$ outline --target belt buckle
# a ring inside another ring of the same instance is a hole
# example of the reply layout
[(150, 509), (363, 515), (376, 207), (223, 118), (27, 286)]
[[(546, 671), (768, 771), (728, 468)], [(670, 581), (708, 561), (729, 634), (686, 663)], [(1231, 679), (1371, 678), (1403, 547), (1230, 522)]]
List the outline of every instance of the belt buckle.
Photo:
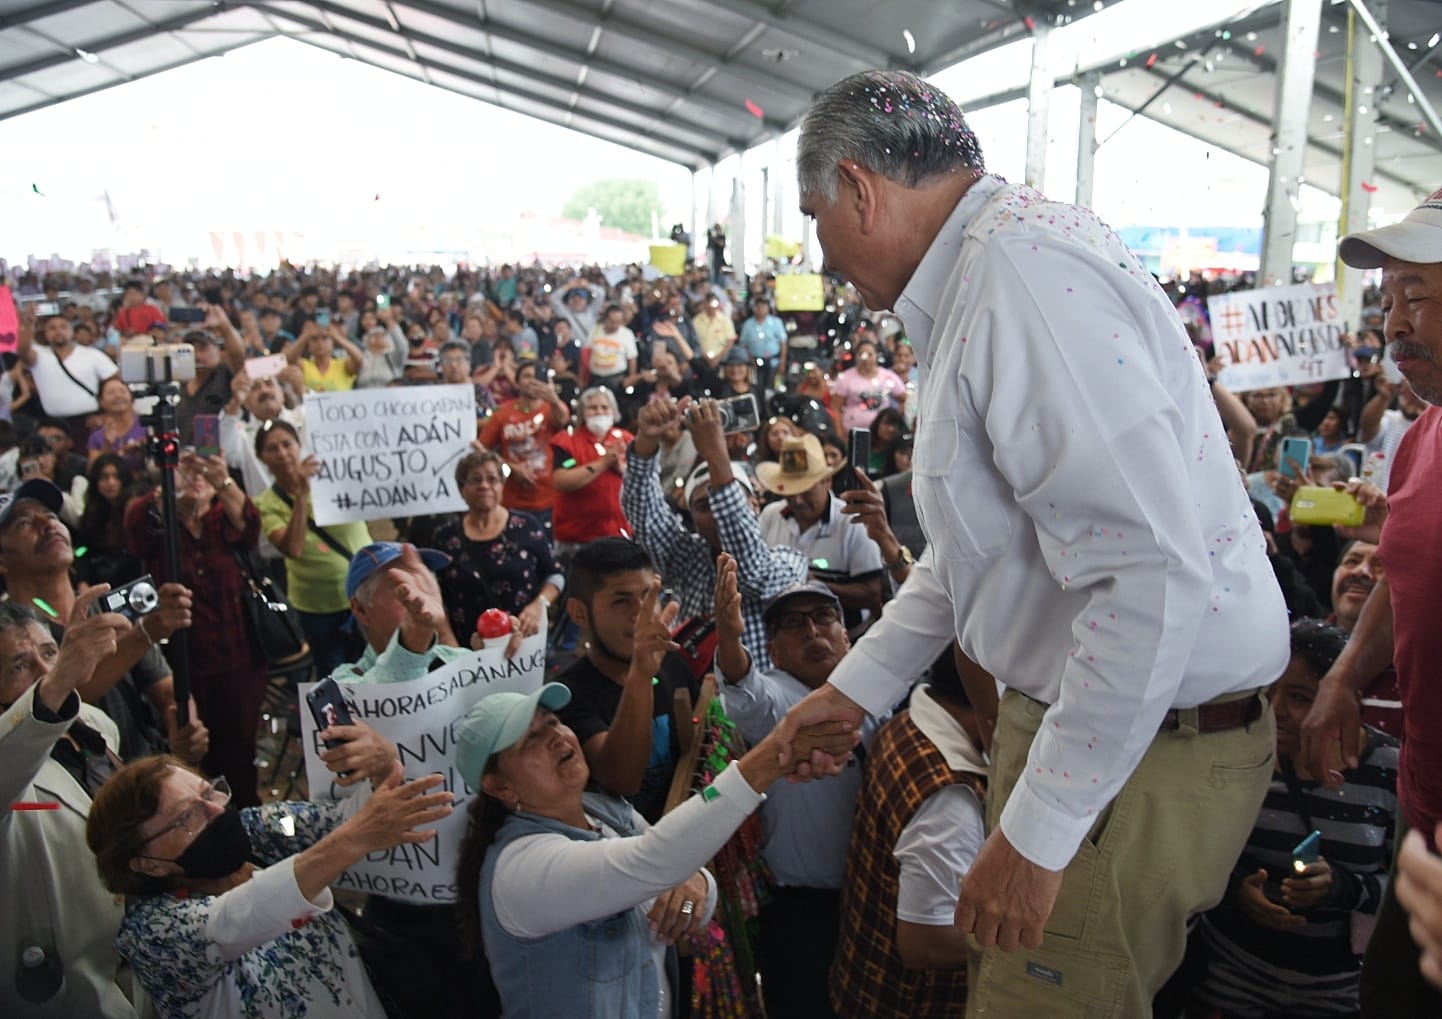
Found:
[(1176, 709), (1177, 727), (1175, 731), (1180, 735), (1188, 737), (1196, 737), (1200, 735), (1200, 708), (1194, 707)]

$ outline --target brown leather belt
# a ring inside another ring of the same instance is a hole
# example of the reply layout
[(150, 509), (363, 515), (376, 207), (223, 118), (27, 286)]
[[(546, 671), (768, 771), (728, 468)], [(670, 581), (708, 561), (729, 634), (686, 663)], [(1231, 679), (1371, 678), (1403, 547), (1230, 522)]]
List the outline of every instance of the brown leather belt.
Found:
[(1223, 702), (1209, 702), (1190, 709), (1171, 709), (1167, 711), (1159, 728), (1163, 732), (1176, 731), (1182, 727), (1183, 717), (1195, 713), (1196, 730), (1200, 733), (1209, 733), (1244, 727), (1259, 719), (1264, 711), (1259, 695), (1253, 694), (1248, 696)]

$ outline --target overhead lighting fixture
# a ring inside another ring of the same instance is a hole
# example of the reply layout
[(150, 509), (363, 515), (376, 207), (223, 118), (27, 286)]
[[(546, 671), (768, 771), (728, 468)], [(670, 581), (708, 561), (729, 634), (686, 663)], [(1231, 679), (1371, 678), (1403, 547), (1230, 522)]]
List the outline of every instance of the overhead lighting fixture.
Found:
[(76, 48), (75, 53), (84, 61), (90, 64), (99, 64), (99, 58), (96, 54), (80, 48)]

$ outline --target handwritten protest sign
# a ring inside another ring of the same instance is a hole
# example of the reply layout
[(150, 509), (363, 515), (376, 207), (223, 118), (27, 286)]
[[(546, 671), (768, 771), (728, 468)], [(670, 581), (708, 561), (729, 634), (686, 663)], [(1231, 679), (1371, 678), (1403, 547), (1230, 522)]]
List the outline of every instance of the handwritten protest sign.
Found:
[(306, 395), (306, 446), (320, 461), (319, 472), (311, 484), (315, 523), (323, 526), (335, 523), (461, 511), (466, 508), (452, 476), (455, 464), (468, 450), (477, 433), (474, 386), (465, 383), (401, 389), (372, 389)]
[(1312, 383), (1350, 376), (1352, 369), (1341, 337), (1346, 328), (1341, 319), (1335, 284), (1302, 284), (1209, 296), (1208, 303), (1216, 354), (1225, 367), (1219, 379), (1232, 392)]
[(799, 274), (776, 275), (776, 311), (821, 311), (825, 307), (824, 281), (820, 274)]
[[(444, 788), (455, 795), (454, 813), (434, 825), (438, 835), (432, 840), (371, 853), (336, 880), (334, 887), (366, 892), (417, 903), (443, 903), (455, 901), (455, 874), (460, 846), (466, 830), (468, 804), (473, 794), (454, 767), (461, 719), (478, 700), (497, 691), (532, 693), (544, 683), (545, 633), (528, 637), (514, 659), (505, 659), (501, 648), (475, 652), (414, 680), (397, 683), (340, 683), (351, 717), (370, 726), (396, 744), (407, 780), (438, 773), (445, 777)], [(336, 799), (351, 792), (333, 784), (334, 776), (318, 758), (323, 748), (317, 736), (318, 730), (309, 711), (302, 711), (302, 738), (311, 799)], [(316, 684), (300, 684), (302, 700)]]

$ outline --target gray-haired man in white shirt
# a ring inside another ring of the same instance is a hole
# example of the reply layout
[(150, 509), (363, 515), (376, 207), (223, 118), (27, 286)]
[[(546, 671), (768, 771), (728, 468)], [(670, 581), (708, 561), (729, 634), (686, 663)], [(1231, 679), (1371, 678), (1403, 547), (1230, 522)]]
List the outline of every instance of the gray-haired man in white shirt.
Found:
[(968, 1008), (972, 1015), (1149, 1015), (1151, 998), (1182, 958), (1187, 918), (1219, 901), (1270, 779), (1274, 723), (1260, 690), (1280, 675), (1289, 657), (1286, 610), (1206, 382), (1181, 322), (1150, 274), (1095, 215), (986, 174), (977, 142), (952, 100), (910, 73), (876, 71), (848, 77), (818, 97), (803, 123), (798, 150), (799, 191), (805, 213), (814, 216), (828, 267), (853, 282), (870, 309), (894, 309), (902, 318), (921, 365), (913, 482), (928, 549), (887, 611), (821, 689), (791, 711), (782, 731), (814, 718), (886, 710), (905, 692), (905, 682), (956, 638), (967, 656), (1006, 685), (994, 741), (986, 841), (961, 889), (956, 923), (985, 949), (972, 963)]

